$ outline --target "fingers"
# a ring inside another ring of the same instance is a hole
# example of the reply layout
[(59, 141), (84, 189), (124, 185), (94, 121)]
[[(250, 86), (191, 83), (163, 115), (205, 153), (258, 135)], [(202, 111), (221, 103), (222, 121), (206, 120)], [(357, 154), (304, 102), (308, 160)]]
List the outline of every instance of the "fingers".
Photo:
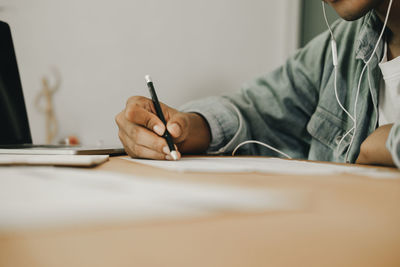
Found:
[(119, 137), (125, 149), (129, 156), (137, 158), (155, 159), (162, 160), (166, 159), (166, 154), (162, 152), (162, 148), (161, 147), (161, 151), (150, 148), (143, 145), (135, 142), (122, 130), (120, 130), (119, 133)]
[(168, 132), (169, 132), (174, 139), (174, 142), (178, 143), (182, 142), (186, 139), (188, 134), (189, 122), (187, 117), (185, 113), (177, 112), (168, 120), (167, 127)]
[(125, 118), (132, 123), (142, 126), (148, 129), (153, 131), (159, 135), (163, 135), (165, 131), (165, 127), (161, 120), (153, 113), (142, 107), (133, 105), (135, 106), (128, 106), (125, 111)]
[[(165, 156), (171, 154), (165, 140), (162, 136), (167, 128), (156, 114), (152, 101), (148, 98), (136, 96), (129, 98), (125, 109), (116, 116), (116, 122), (119, 128), (119, 136), (121, 141), (124, 146), (127, 153), (133, 157), (160, 159), (172, 159)], [(178, 111), (161, 103), (162, 110), (175, 143), (183, 141), (187, 134), (187, 127), (188, 123), (183, 113), (178, 112)], [(180, 154), (178, 151), (178, 158), (180, 158)]]
[(165, 139), (159, 136), (153, 132), (139, 125), (134, 124), (126, 120), (118, 118), (117, 123), (120, 129), (119, 133), (121, 134), (120, 138), (124, 140), (124, 144), (128, 145), (132, 149), (136, 145), (144, 146), (160, 153), (162, 153), (162, 150), (166, 143)]
[[(142, 126), (153, 131), (159, 135), (163, 135), (165, 131), (165, 127), (164, 123), (160, 120), (155, 111), (154, 106), (151, 100), (147, 98), (139, 96), (135, 96), (128, 99), (127, 104), (125, 110), (125, 116), (127, 120), (131, 122)], [(179, 112), (176, 110), (162, 103), (160, 103), (165, 120), (170, 124), (171, 129), (172, 133), (171, 133), (174, 138), (178, 138), (182, 134), (183, 130), (187, 128), (187, 119), (185, 119), (184, 113)]]
[[(116, 116), (116, 121), (119, 127), (119, 137), (126, 151), (129, 155), (133, 157), (153, 159), (173, 159), (169, 157), (170, 152), (165, 139), (159, 136), (153, 132), (141, 126), (134, 124), (130, 122), (125, 119), (124, 112), (122, 112)], [(180, 153), (178, 153), (178, 158), (180, 158)]]

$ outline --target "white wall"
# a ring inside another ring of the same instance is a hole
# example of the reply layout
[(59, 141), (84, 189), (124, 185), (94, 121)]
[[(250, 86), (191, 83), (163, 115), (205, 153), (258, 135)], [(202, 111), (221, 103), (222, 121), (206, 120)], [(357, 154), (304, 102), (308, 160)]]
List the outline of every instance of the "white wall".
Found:
[(209, 95), (224, 94), (238, 90), (242, 83), (271, 70), (284, 62), (285, 58), (294, 51), (297, 44), (299, 0), (200, 0), (116, 0), (110, 1), (88, 0), (0, 0), (0, 19), (8, 22), (12, 29), (33, 138), (36, 143), (45, 142), (44, 118), (34, 107), (34, 98), (40, 89), (42, 76), (50, 73), (51, 66), (57, 66), (63, 77), (62, 89), (55, 95), (56, 114), (61, 124), (59, 137), (76, 133), (84, 143), (95, 144), (99, 139), (109, 144), (119, 144), (114, 117), (124, 106), (127, 98), (132, 95), (148, 95), (143, 76), (148, 73), (154, 78), (160, 100), (174, 106), (178, 106), (189, 100)]

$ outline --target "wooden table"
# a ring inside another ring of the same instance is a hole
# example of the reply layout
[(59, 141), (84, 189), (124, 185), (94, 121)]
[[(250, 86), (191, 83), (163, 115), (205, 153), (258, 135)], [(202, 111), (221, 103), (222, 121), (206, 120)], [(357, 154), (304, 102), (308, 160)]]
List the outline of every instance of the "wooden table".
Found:
[(302, 190), (309, 193), (310, 202), (305, 209), (292, 211), (268, 212), (252, 214), (229, 214), (223, 213), (212, 216), (194, 219), (181, 219), (117, 223), (119, 224), (47, 229), (0, 233), (0, 266), (15, 267), (54, 266), (58, 267), (71, 266), (211, 266), (342, 266), (400, 266), (400, 179), (375, 179), (353, 175), (327, 176), (306, 176), (272, 175), (253, 173), (231, 174), (177, 173), (163, 171), (134, 163), (118, 158), (113, 158), (108, 162), (92, 170), (94, 172), (103, 170), (149, 176), (162, 176), (166, 179), (173, 179), (261, 188), (269, 188), (287, 190)]

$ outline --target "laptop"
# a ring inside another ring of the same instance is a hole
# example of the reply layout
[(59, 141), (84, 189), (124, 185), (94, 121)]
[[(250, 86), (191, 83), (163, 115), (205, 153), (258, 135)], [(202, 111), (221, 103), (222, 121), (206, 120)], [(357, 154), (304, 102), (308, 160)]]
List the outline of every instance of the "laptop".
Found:
[(23, 93), (22, 87), (17, 64), (10, 28), (7, 23), (0, 21), (0, 154), (33, 154), (64, 155), (72, 154), (87, 155), (103, 154), (116, 155), (125, 154), (123, 147), (99, 147), (95, 146), (91, 147), (79, 146), (55, 145), (36, 145), (32, 144), (32, 140)]

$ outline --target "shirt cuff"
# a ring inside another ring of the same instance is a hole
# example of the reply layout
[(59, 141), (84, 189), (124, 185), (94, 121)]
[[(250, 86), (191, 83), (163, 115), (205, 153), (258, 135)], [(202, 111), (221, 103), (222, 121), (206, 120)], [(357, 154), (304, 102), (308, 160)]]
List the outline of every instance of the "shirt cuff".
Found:
[(242, 121), (243, 119), (235, 106), (227, 99), (223, 97), (211, 97), (190, 102), (179, 108), (183, 112), (198, 113), (206, 120), (210, 128), (211, 134), (211, 142), (207, 152), (209, 154), (221, 154), (231, 152), (235, 148), (235, 144), (245, 132)]
[(392, 158), (397, 168), (400, 168), (400, 122), (396, 122), (392, 127), (389, 134), (386, 144), (387, 149), (390, 151)]

